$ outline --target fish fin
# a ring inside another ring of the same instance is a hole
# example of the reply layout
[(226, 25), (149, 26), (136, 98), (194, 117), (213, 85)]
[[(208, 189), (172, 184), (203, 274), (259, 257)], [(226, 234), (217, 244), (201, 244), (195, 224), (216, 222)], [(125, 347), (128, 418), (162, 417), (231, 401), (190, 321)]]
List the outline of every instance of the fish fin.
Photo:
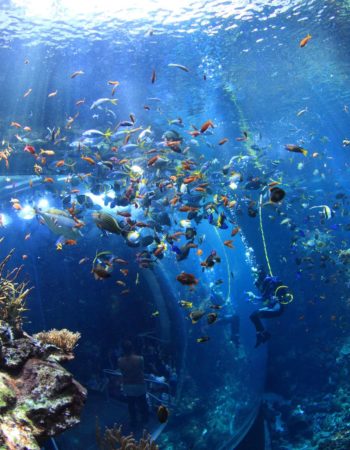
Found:
[(302, 154), (305, 156), (307, 156), (308, 152), (307, 150), (303, 149), (302, 150)]

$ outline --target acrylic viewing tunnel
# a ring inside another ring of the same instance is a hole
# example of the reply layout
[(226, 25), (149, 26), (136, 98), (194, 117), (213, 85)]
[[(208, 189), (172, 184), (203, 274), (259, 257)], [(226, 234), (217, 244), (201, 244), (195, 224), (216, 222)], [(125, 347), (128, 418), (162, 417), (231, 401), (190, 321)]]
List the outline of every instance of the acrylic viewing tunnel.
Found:
[[(166, 426), (158, 424), (155, 418), (151, 420), (149, 430), (163, 448), (180, 448), (194, 441), (197, 448), (234, 448), (249, 429), (257, 412), (264, 383), (265, 365), (265, 349), (253, 350), (255, 336), (248, 317), (253, 308), (243, 300), (245, 290), (253, 288), (252, 268), (253, 254), (240, 238), (235, 241), (235, 253), (226, 250), (217, 233), (208, 227), (199, 226), (197, 232), (205, 235), (204, 250), (215, 248), (223, 258), (215, 275), (194, 267), (191, 261), (175, 263), (166, 259), (159, 261), (153, 270), (142, 271), (130, 263), (128, 267), (133, 279), (139, 274), (137, 290), (132, 297), (118, 298), (113, 285), (103, 281), (96, 283), (89, 270), (83, 270), (78, 263), (81, 255), (63, 257), (53, 245), (46, 245), (51, 233), (34, 218), (27, 217), (24, 210), (23, 219), (15, 218), (6, 233), (3, 250), (16, 247), (14, 262), (21, 263), (21, 254), (29, 254), (30, 263), (24, 267), (34, 287), (28, 306), (30, 323), (24, 326), (29, 331), (64, 327), (82, 332), (81, 341), (75, 352), (77, 358), (66, 366), (88, 389), (89, 394), (80, 425), (54, 439), (57, 448), (94, 448), (95, 420), (97, 415), (102, 426), (111, 426), (112, 422), (125, 423), (127, 419), (127, 408), (121, 397), (110, 391), (110, 386), (120, 377), (109, 357), (124, 334), (133, 336), (140, 348), (149, 349), (156, 343), (158, 351), (164, 352), (164, 361), (173, 367), (173, 379), (149, 373), (147, 380), (152, 408), (165, 403), (171, 411), (171, 419)], [(180, 299), (196, 302), (198, 296), (205, 302), (223, 305), (223, 313), (214, 328), (200, 323), (192, 325), (188, 311), (179, 306)], [(33, 199), (43, 199), (41, 188), (28, 187), (28, 177), (12, 176), (10, 196), (29, 196)], [(192, 290), (177, 285), (175, 275), (182, 271), (191, 271), (203, 281)], [(135, 250), (124, 245), (121, 237), (115, 237), (115, 244), (118, 248), (118, 256), (124, 260), (130, 260)], [(9, 202), (9, 179), (3, 177), (1, 199), (3, 205)], [(196, 340), (207, 333), (211, 336), (209, 342), (198, 344)], [(55, 201), (55, 195), (47, 191), (45, 199), (51, 204)], [(22, 242), (17, 236), (31, 233), (31, 238)], [(90, 236), (89, 247), (94, 242)], [(155, 310), (160, 316), (153, 317)], [(44, 447), (51, 448), (48, 441)], [(147, 361), (147, 350), (144, 356)]]
[[(121, 341), (128, 336), (145, 360), (145, 372), (151, 417), (146, 427), (161, 449), (234, 449), (255, 421), (264, 385), (266, 348), (254, 349), (255, 331), (248, 318), (254, 307), (245, 300), (245, 291), (254, 291), (254, 272), (257, 266), (253, 249), (246, 241), (244, 227), (232, 240), (234, 249), (224, 244), (233, 226), (241, 226), (235, 206), (240, 199), (239, 184), (248, 159), (253, 157), (243, 134), (247, 126), (240, 104), (245, 94), (236, 90), (234, 64), (228, 64), (229, 50), (239, 36), (235, 29), (233, 15), (238, 14), (243, 5), (208, 5), (202, 16), (198, 13), (199, 4), (181, 5), (176, 9), (162, 4), (143, 12), (140, 5), (130, 6), (129, 16), (110, 4), (90, 6), (79, 2), (49, 2), (43, 7), (38, 1), (9, 1), (1, 13), (3, 20), (0, 55), (3, 62), (1, 100), (1, 148), (0, 211), (3, 224), (1, 250), (4, 255), (14, 247), (13, 264), (24, 265), (23, 271), (34, 288), (29, 299), (25, 330), (32, 334), (44, 330), (65, 328), (82, 334), (73, 360), (64, 365), (89, 392), (79, 425), (57, 436), (49, 435), (43, 445), (45, 449), (96, 449), (96, 416), (102, 428), (121, 423), (128, 434), (128, 414), (117, 363)], [(194, 228), (195, 232), (188, 257), (178, 258), (180, 243), (167, 241), (168, 234), (183, 232)], [(92, 213), (100, 211), (111, 214), (121, 227), (131, 227), (127, 232), (110, 232), (96, 226)], [(177, 282), (180, 272), (191, 273), (199, 282), (190, 287)], [(156, 411), (161, 404), (170, 410), (167, 424), (158, 423)], [(210, 270), (201, 264), (214, 250), (221, 260)], [(194, 176), (194, 188), (182, 189), (178, 180), (186, 176)], [(191, 216), (178, 211), (180, 203), (202, 213)], [(219, 214), (226, 195), (233, 204), (224, 217)], [(194, 323), (189, 314), (194, 309), (206, 312), (204, 318)], [(219, 306), (215, 323), (208, 324), (207, 315), (214, 312), (213, 305)], [(180, 192), (171, 191), (169, 176)], [(133, 229), (132, 219), (145, 224)], [(96, 272), (97, 265), (103, 267), (103, 277)], [(142, 202), (148, 194), (151, 200), (148, 206)], [(177, 207), (174, 199), (178, 193), (181, 199)], [(132, 201), (128, 196), (137, 183)], [(203, 127), (210, 118), (213, 126)], [(144, 172), (138, 174), (135, 168), (140, 166)], [(189, 302), (195, 306), (188, 307), (180, 302)], [(221, 224), (227, 220), (228, 232)], [(163, 187), (163, 173), (168, 185)]]

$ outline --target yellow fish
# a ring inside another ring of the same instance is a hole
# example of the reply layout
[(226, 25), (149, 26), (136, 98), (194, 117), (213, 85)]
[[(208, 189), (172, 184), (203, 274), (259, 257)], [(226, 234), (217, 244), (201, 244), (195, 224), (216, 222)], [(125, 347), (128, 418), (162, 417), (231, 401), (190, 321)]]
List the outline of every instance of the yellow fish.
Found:
[(179, 303), (179, 305), (185, 308), (191, 308), (193, 307), (193, 303), (185, 300), (181, 300), (177, 303)]

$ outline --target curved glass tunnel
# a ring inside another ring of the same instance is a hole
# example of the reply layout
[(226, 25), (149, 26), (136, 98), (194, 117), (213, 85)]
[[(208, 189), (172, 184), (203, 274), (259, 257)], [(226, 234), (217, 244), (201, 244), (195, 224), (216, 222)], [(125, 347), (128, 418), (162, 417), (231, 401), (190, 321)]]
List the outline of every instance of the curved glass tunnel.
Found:
[[(128, 265), (128, 277), (135, 280), (130, 293), (120, 294), (111, 280), (95, 281), (90, 269), (91, 260), (78, 265), (91, 251), (92, 242), (95, 249), (108, 249), (126, 262), (135, 258), (135, 248), (125, 246), (122, 236), (113, 236), (106, 247), (106, 239), (96, 230), (89, 230), (88, 244), (73, 249), (62, 256), (56, 249), (52, 232), (36, 218), (31, 207), (24, 207), (20, 216), (14, 217), (2, 212), (5, 221), (12, 221), (2, 245), (4, 254), (12, 248), (17, 248), (12, 263), (20, 265), (28, 256), (30, 263), (24, 267), (27, 276), (34, 288), (28, 306), (26, 330), (32, 332), (54, 328), (67, 328), (83, 332), (74, 362), (67, 363), (67, 367), (90, 392), (80, 425), (56, 438), (55, 445), (61, 449), (94, 448), (96, 419), (104, 426), (127, 422), (127, 406), (120, 391), (121, 378), (116, 366), (116, 356), (121, 339), (126, 336), (132, 338), (138, 350), (145, 357), (149, 400), (152, 410), (161, 404), (169, 405), (171, 419), (167, 425), (160, 425), (154, 417), (148, 425), (153, 437), (158, 439), (161, 448), (187, 448), (188, 442), (196, 442), (196, 448), (213, 448), (232, 449), (244, 436), (255, 417), (263, 388), (265, 369), (265, 349), (254, 350), (255, 334), (248, 318), (253, 306), (244, 301), (244, 290), (253, 289), (252, 268), (253, 250), (247, 247), (239, 237), (235, 242), (235, 253), (226, 249), (214, 228), (200, 225), (196, 231), (206, 237), (202, 247), (205, 253), (215, 248), (223, 258), (217, 272), (201, 272), (201, 265), (195, 266), (192, 260), (177, 263), (165, 258), (157, 263), (153, 270), (141, 270), (136, 266)], [(1, 177), (1, 204), (8, 204), (14, 195), (28, 195), (33, 202), (45, 200), (52, 208), (57, 200), (49, 191), (44, 198), (41, 189), (29, 188), (29, 176)], [(210, 303), (223, 305), (219, 320), (212, 326), (203, 321), (192, 325), (188, 311), (179, 305), (180, 300), (195, 301), (198, 309), (208, 310)], [(176, 280), (176, 274), (182, 271), (192, 272), (201, 280), (193, 289), (180, 285)], [(208, 342), (198, 343), (197, 338), (210, 337)], [(29, 240), (19, 240), (18, 236), (30, 234)], [(45, 447), (50, 448), (50, 441)]]
[[(4, 65), (0, 78), (6, 89), (1, 91), (3, 139), (14, 147), (8, 169), (2, 158), (0, 169), (0, 211), (4, 226), (3, 254), (14, 248), (13, 264), (25, 266), (23, 272), (34, 287), (28, 305), (26, 330), (31, 333), (57, 328), (67, 328), (82, 334), (74, 359), (66, 365), (76, 379), (89, 389), (81, 424), (44, 444), (45, 448), (72, 449), (95, 449), (96, 416), (102, 428), (121, 422), (127, 431), (127, 405), (121, 391), (121, 380), (117, 365), (122, 338), (132, 338), (138, 352), (144, 356), (152, 418), (147, 426), (161, 449), (232, 449), (245, 436), (257, 413), (265, 377), (266, 347), (254, 349), (255, 331), (248, 317), (255, 306), (246, 302), (244, 292), (255, 290), (252, 269), (256, 267), (254, 252), (244, 240), (244, 229), (234, 239), (234, 250), (228, 249), (218, 228), (204, 220), (196, 224), (197, 237), (201, 237), (202, 259), (193, 248), (188, 259), (177, 262), (171, 250), (150, 269), (140, 267), (139, 247), (127, 246), (121, 236), (104, 236), (91, 220), (92, 206), (83, 211), (84, 228), (78, 245), (66, 246), (61, 250), (55, 245), (58, 237), (36, 217), (36, 208), (67, 208), (72, 205), (73, 191), (89, 192), (93, 204), (105, 209), (108, 192), (98, 184), (99, 177), (111, 184), (117, 180), (108, 178), (106, 167), (99, 163), (91, 167), (81, 160), (87, 148), (79, 145), (82, 133), (91, 128), (106, 134), (121, 120), (134, 113), (142, 130), (152, 129), (155, 145), (169, 129), (178, 131), (194, 152), (199, 167), (207, 161), (213, 164), (213, 179), (220, 179), (221, 169), (235, 154), (235, 169), (241, 172), (246, 161), (236, 140), (246, 128), (243, 112), (238, 107), (245, 97), (238, 85), (233, 67), (223, 67), (239, 34), (235, 29), (216, 35), (215, 28), (224, 16), (213, 17), (212, 29), (199, 21), (194, 34), (186, 34), (191, 27), (182, 12), (157, 10), (162, 19), (138, 17), (133, 21), (104, 17), (104, 12), (87, 18), (80, 16), (72, 20), (65, 10), (51, 11), (50, 1), (42, 11), (35, 1), (17, 1), (14, 8), (3, 9), (4, 22), (13, 35), (4, 29), (0, 55)], [(44, 175), (32, 172), (39, 161), (22, 148), (27, 144), (48, 150), (53, 148), (67, 163), (68, 170), (60, 170), (48, 156)], [(102, 251), (129, 263), (115, 267), (113, 279), (95, 280), (92, 271), (93, 262)], [(232, 144), (216, 150), (217, 138), (209, 133), (195, 141), (189, 133), (210, 118)], [(116, 95), (119, 105), (94, 109), (93, 102), (100, 97), (111, 97), (109, 80), (121, 82)], [(199, 263), (214, 250), (220, 255), (221, 261), (213, 271), (204, 269)], [(192, 303), (207, 314), (197, 323), (192, 323), (189, 309), (180, 305), (181, 300)], [(183, 271), (193, 274), (199, 281), (193, 288), (181, 285), (175, 277)], [(168, 405), (171, 417), (166, 425), (159, 425), (155, 411), (160, 404)], [(211, 326), (206, 321), (212, 304), (222, 305), (218, 320)], [(14, 121), (31, 126), (30, 139), (14, 126), (8, 126)], [(113, 158), (116, 154), (92, 144), (89, 153), (95, 158), (98, 151), (106, 152), (106, 158)], [(23, 206), (20, 211), (14, 210), (10, 201), (17, 197)], [(190, 67), (190, 73), (172, 65), (177, 62)], [(57, 146), (49, 139), (60, 129)], [(187, 128), (178, 127), (179, 118), (183, 116)], [(222, 187), (236, 198), (232, 185)], [(154, 66), (157, 72), (155, 84), (150, 79)], [(72, 74), (80, 70), (85, 74), (72, 79)], [(174, 215), (174, 220), (180, 221), (186, 216)], [(175, 22), (184, 19), (179, 29)], [(45, 175), (51, 181), (43, 183)], [(232, 224), (237, 220), (232, 213)]]

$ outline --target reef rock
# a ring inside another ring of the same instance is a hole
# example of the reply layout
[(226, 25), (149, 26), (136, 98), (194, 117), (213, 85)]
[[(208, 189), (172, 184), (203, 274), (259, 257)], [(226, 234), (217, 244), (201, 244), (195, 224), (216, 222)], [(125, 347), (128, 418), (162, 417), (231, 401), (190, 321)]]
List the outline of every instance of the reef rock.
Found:
[(15, 250), (11, 250), (4, 260), (0, 261), (0, 419), (0, 448), (12, 450), (40, 450), (40, 444), (44, 439), (62, 432), (78, 423), (80, 419), (80, 414), (86, 398), (87, 392), (57, 361), (73, 358), (73, 350), (80, 337), (80, 333), (73, 333), (68, 330), (53, 330), (46, 332), (42, 332), (33, 337), (23, 331), (23, 314), (26, 310), (25, 301), (31, 289), (27, 287), (27, 283), (16, 281), (22, 267), (13, 269), (5, 274), (5, 267)]
[(43, 345), (28, 335), (24, 334), (21, 338), (12, 340), (1, 339), (0, 376), (0, 448), (15, 449), (39, 450), (41, 442), (46, 438), (56, 435), (77, 424), (80, 419), (80, 414), (86, 398), (86, 390), (76, 381), (70, 373), (57, 363), (49, 360), (50, 354), (47, 346)]

